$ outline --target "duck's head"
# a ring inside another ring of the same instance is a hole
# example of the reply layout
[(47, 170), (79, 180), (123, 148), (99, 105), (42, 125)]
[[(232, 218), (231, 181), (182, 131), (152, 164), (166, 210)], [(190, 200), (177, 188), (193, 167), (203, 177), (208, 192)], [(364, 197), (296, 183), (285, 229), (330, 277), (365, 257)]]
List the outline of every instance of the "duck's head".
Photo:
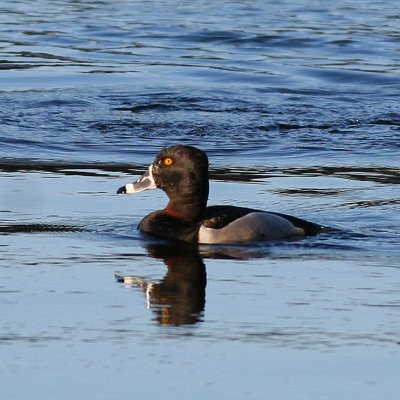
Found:
[(206, 207), (207, 203), (209, 190), (208, 173), (208, 158), (204, 152), (194, 147), (190, 146), (177, 145), (164, 148), (157, 156), (146, 172), (136, 181), (128, 184), (118, 189), (117, 193), (121, 193), (132, 194), (149, 189), (159, 188), (163, 190), (169, 198), (169, 202), (165, 210), (166, 213), (187, 221), (194, 221), (200, 216)]

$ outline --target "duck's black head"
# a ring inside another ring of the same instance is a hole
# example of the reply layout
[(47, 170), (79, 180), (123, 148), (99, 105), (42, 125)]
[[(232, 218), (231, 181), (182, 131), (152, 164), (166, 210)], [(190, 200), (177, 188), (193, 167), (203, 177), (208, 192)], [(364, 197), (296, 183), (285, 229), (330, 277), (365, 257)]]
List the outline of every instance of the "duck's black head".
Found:
[(206, 207), (207, 203), (209, 190), (208, 173), (208, 158), (204, 152), (194, 147), (190, 146), (177, 145), (164, 148), (156, 157), (146, 173), (138, 180), (119, 189), (117, 193), (135, 193), (144, 190), (154, 188), (160, 188), (166, 193), (169, 198), (169, 202), (164, 211), (169, 214), (188, 221), (194, 221), (200, 216)]

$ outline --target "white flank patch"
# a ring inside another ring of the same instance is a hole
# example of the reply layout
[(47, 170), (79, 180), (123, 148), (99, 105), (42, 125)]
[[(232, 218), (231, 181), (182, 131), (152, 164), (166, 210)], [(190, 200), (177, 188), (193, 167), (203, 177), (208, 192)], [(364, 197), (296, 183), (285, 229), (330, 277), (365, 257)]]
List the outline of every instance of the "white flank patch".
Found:
[(219, 229), (207, 228), (202, 226), (199, 231), (199, 243), (207, 244), (230, 243), (236, 243), (253, 242), (263, 240), (276, 240), (296, 236), (300, 236), (304, 235), (304, 230), (300, 228), (295, 227), (291, 222), (284, 218), (276, 215), (265, 212), (252, 212), (232, 222), (223, 228)]

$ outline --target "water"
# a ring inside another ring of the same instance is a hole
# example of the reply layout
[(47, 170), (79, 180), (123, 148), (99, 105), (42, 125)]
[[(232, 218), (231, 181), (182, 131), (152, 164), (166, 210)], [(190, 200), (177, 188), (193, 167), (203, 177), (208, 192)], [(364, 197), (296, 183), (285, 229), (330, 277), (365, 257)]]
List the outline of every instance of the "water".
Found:
[[(396, 2), (336, 1), (265, 1), (167, 2), (161, 1), (3, 1), (0, 6), (0, 182), (0, 343), (2, 394), (7, 399), (25, 399), (28, 388), (32, 399), (70, 398), (111, 399), (133, 395), (149, 399), (162, 395), (167, 398), (266, 399), (314, 398), (390, 399), (398, 389), (400, 308), (399, 297), (399, 146), (400, 141), (398, 25), (400, 17)], [(143, 172), (161, 147), (176, 143), (196, 145), (208, 152), (211, 165), (211, 204), (233, 204), (293, 214), (337, 229), (333, 232), (303, 240), (242, 246), (173, 247), (144, 238), (135, 229), (142, 216), (165, 205), (165, 195), (157, 191), (117, 198), (114, 191)]]

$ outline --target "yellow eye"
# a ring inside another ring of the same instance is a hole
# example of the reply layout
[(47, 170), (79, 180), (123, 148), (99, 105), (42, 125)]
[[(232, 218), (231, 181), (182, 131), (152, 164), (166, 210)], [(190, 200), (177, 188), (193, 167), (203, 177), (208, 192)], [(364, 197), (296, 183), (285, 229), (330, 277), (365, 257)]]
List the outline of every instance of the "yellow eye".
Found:
[(163, 160), (163, 165), (167, 166), (171, 166), (174, 162), (173, 158), (169, 157), (165, 157)]

